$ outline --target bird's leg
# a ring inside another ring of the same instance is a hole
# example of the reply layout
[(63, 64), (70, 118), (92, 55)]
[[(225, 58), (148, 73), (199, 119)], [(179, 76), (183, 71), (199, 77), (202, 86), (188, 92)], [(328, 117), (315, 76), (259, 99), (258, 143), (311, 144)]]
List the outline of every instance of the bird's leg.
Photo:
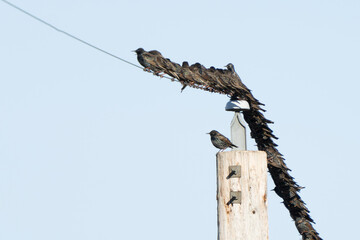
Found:
[(181, 92), (183, 92), (183, 90), (188, 86), (185, 84), (184, 83), (182, 89), (181, 87)]
[(154, 73), (153, 74), (162, 78), (165, 74), (166, 73), (161, 74), (160, 75), (161, 71), (154, 71)]
[(145, 67), (143, 70), (143, 71), (150, 72), (151, 72), (150, 68), (149, 67)]

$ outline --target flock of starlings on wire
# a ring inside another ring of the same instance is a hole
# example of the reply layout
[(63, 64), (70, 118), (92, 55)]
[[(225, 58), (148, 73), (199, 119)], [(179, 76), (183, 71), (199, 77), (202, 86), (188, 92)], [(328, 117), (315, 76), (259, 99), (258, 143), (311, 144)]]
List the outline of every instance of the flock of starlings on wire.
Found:
[[(301, 235), (303, 240), (321, 240), (321, 238), (313, 226), (314, 221), (309, 214), (310, 212), (299, 195), (299, 191), (303, 188), (297, 184), (289, 172), (291, 171), (286, 165), (283, 156), (277, 149), (277, 144), (272, 140), (277, 138), (272, 132), (269, 126), (273, 122), (265, 118), (262, 112), (266, 112), (262, 107), (264, 104), (260, 103), (252, 94), (250, 90), (244, 85), (235, 70), (234, 65), (230, 63), (226, 65), (226, 69), (217, 68), (213, 67), (207, 68), (199, 63), (196, 63), (191, 65), (187, 62), (183, 62), (182, 65), (171, 61), (169, 58), (165, 58), (159, 51), (154, 50), (150, 51), (146, 51), (142, 48), (138, 48), (136, 51), (138, 62), (143, 66), (145, 71), (151, 72), (156, 75), (162, 77), (166, 74), (173, 80), (179, 81), (182, 85), (181, 92), (187, 86), (207, 91), (228, 95), (233, 100), (244, 100), (249, 103), (250, 109), (243, 112), (244, 119), (249, 126), (251, 136), (255, 141), (259, 150), (266, 152), (269, 172), (275, 184), (274, 191), (283, 199), (283, 203), (288, 210), (292, 219), (294, 220), (296, 228)], [(218, 132), (214, 130), (209, 133), (211, 137), (211, 143), (221, 151), (229, 147), (231, 148), (236, 147), (230, 140)]]

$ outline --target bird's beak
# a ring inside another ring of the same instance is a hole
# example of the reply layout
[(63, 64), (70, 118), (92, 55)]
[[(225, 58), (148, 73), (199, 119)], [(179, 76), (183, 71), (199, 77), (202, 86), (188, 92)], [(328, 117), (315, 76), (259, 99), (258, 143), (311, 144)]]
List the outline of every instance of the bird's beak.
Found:
[(211, 133), (207, 133), (205, 134), (209, 134)]

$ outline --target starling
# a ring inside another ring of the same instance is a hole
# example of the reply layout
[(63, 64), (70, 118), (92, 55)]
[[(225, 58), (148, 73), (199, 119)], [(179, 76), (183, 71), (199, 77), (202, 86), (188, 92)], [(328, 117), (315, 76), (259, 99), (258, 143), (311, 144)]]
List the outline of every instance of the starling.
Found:
[(158, 73), (162, 70), (159, 68), (158, 61), (159, 63), (159, 58), (163, 58), (160, 52), (153, 50), (148, 52), (146, 51), (142, 48), (139, 48), (136, 50), (133, 51), (137, 54), (137, 59), (140, 64), (146, 68), (143, 70), (151, 70), (155, 73)]
[(194, 71), (198, 71), (198, 72), (200, 75), (203, 74), (203, 68), (204, 68), (200, 63), (196, 63), (194, 64), (189, 67), (191, 71), (196, 72)]
[(238, 88), (239, 90), (247, 92), (250, 91), (242, 82), (240, 78), (236, 72), (235, 73), (234, 65), (231, 63), (230, 63), (226, 65), (227, 70), (223, 70), (223, 73), (230, 77), (230, 84), (234, 87)]
[(195, 82), (194, 75), (191, 70), (190, 72), (189, 65), (189, 63), (185, 61), (182, 63), (181, 70), (179, 75), (179, 79), (180, 81), (183, 85), (181, 92), (185, 89), (187, 85), (193, 85)]
[(215, 67), (211, 66), (211, 67), (204, 70), (205, 74), (202, 75), (204, 79), (208, 82), (208, 85), (214, 88), (220, 89), (220, 91), (227, 90), (228, 88), (227, 83), (221, 79), (220, 74)]
[(212, 130), (209, 134), (210, 134), (212, 143), (215, 147), (221, 149), (218, 151), (222, 151), (229, 147), (232, 148), (237, 148), (237, 146), (233, 144), (230, 140), (221, 134), (217, 131), (216, 130)]
[(192, 73), (192, 75), (196, 84), (201, 85), (207, 87), (207, 85), (206, 80), (205, 82), (202, 75), (205, 68), (200, 63), (196, 63), (190, 66), (189, 65), (189, 69)]
[(139, 49), (132, 51), (134, 52), (138, 55), (137, 56), (138, 61), (143, 67), (148, 68), (150, 67), (150, 64), (147, 62), (145, 60), (143, 56), (143, 53), (147, 52), (142, 48), (137, 48)]
[(162, 61), (161, 60), (161, 65), (163, 65), (164, 71), (165, 73), (174, 78), (178, 79), (180, 78), (179, 75), (181, 71), (181, 66), (178, 64), (171, 61), (171, 60), (167, 58)]
[[(231, 84), (232, 86), (237, 88), (242, 94), (241, 94), (240, 98), (245, 98), (250, 103), (251, 107), (257, 109), (255, 110), (259, 110), (266, 111), (258, 106), (260, 105), (265, 106), (255, 98), (253, 96), (250, 89), (245, 86), (242, 82), (240, 78), (236, 72), (233, 64), (231, 63), (230, 63), (225, 66), (228, 69), (223, 71), (227, 72), (225, 73), (232, 77)], [(234, 97), (238, 97), (240, 96), (236, 96)]]
[(234, 67), (235, 66), (231, 63), (227, 64), (225, 67), (227, 68), (227, 72), (228, 71), (235, 75), (236, 73)]

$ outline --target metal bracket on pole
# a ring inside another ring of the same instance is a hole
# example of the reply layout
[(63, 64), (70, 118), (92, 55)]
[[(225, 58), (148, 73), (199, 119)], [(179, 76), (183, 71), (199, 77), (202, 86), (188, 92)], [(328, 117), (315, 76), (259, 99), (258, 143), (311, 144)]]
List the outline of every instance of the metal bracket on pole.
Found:
[(234, 148), (234, 150), (247, 150), (246, 139), (246, 128), (245, 126), (246, 124), (243, 118), (240, 114), (241, 111), (250, 109), (249, 103), (247, 101), (243, 100), (231, 100), (226, 104), (225, 109), (227, 111), (234, 111), (235, 113), (231, 123), (231, 139), (232, 143), (239, 147), (238, 148)]
[(226, 179), (235, 178), (240, 178), (241, 176), (241, 167), (240, 165), (237, 165), (233, 166), (229, 166), (229, 174), (226, 178)]
[(240, 204), (241, 204), (241, 191), (230, 191), (230, 199), (227, 203), (227, 205)]

